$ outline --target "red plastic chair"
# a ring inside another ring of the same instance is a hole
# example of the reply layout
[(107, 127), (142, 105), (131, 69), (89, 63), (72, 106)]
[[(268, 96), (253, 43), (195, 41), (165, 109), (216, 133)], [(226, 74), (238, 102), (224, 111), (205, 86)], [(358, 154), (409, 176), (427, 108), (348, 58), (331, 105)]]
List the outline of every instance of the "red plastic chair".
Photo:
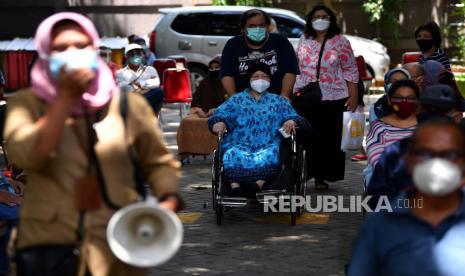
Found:
[(421, 52), (407, 52), (402, 55), (402, 64), (404, 64), (412, 62), (418, 62), (421, 55)]
[(186, 68), (187, 70), (187, 58), (185, 56), (177, 55), (171, 55), (173, 56), (168, 56), (168, 59), (173, 59), (177, 62), (175, 63), (182, 63), (185, 69)]
[(156, 59), (153, 64), (153, 67), (156, 69), (160, 79), (160, 83), (163, 83), (164, 73), (165, 70), (169, 68), (176, 68), (176, 61), (172, 59)]
[(368, 75), (367, 73), (367, 69), (365, 61), (363, 56), (358, 56), (354, 59), (356, 59), (356, 61), (359, 73), (360, 79), (363, 81), (370, 81), (374, 78), (373, 77)]
[(163, 103), (180, 103), (180, 116), (182, 120), (182, 110), (183, 104), (192, 102), (192, 96), (189, 71), (186, 69), (182, 69), (178, 70), (171, 68), (169, 68), (164, 71), (163, 82), (163, 88), (165, 93)]

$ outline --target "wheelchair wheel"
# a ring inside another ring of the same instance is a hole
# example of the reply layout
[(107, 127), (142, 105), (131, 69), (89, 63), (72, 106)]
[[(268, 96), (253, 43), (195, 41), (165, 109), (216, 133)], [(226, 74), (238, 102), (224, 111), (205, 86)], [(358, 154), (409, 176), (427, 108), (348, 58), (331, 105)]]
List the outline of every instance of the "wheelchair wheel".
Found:
[[(300, 144), (299, 149), (299, 170), (298, 189), (298, 194), (303, 197), (305, 198), (306, 196), (306, 192), (307, 188), (306, 187), (307, 171), (306, 152)], [(298, 216), (302, 215), (304, 207), (298, 207), (297, 210), (297, 216)]]
[(223, 211), (223, 206), (221, 204), (217, 204), (215, 211), (216, 213), (216, 220), (218, 226), (222, 225)]

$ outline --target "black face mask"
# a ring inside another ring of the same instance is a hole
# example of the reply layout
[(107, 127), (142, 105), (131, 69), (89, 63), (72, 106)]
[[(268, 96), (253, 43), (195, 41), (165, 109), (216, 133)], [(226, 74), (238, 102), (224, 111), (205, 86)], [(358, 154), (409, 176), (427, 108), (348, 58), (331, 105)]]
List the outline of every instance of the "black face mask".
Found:
[(216, 69), (217, 70), (212, 70), (210, 69), (208, 73), (209, 78), (214, 79), (219, 79), (220, 74), (220, 70)]
[(421, 50), (423, 52), (430, 50), (434, 45), (434, 43), (432, 39), (417, 39), (416, 42), (418, 46)]

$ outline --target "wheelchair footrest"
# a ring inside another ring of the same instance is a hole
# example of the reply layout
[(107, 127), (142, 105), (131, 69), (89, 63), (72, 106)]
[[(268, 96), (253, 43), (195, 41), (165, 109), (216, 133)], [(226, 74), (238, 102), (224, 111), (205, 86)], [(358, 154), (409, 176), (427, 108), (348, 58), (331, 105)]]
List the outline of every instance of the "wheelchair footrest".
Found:
[(220, 200), (220, 204), (223, 206), (228, 207), (242, 207), (247, 205), (247, 198), (243, 197), (224, 197)]
[(265, 190), (255, 194), (258, 202), (262, 204), (265, 203), (265, 197), (269, 197), (271, 196), (278, 197), (284, 194), (286, 194), (286, 190), (285, 189), (283, 190)]

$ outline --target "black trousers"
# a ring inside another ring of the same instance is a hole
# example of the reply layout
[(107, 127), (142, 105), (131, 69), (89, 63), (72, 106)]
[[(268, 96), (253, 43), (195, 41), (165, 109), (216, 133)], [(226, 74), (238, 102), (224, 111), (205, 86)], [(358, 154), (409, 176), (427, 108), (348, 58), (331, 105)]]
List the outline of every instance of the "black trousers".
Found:
[(345, 153), (340, 149), (342, 134), (342, 129), (343, 113), (346, 109), (345, 105), (346, 99), (331, 101), (320, 101), (310, 105), (312, 107), (305, 110), (299, 110), (299, 112), (311, 125), (313, 130), (311, 134), (304, 138), (302, 142), (308, 153), (307, 172), (308, 179), (314, 177), (318, 179), (332, 182), (344, 179), (345, 165)]

